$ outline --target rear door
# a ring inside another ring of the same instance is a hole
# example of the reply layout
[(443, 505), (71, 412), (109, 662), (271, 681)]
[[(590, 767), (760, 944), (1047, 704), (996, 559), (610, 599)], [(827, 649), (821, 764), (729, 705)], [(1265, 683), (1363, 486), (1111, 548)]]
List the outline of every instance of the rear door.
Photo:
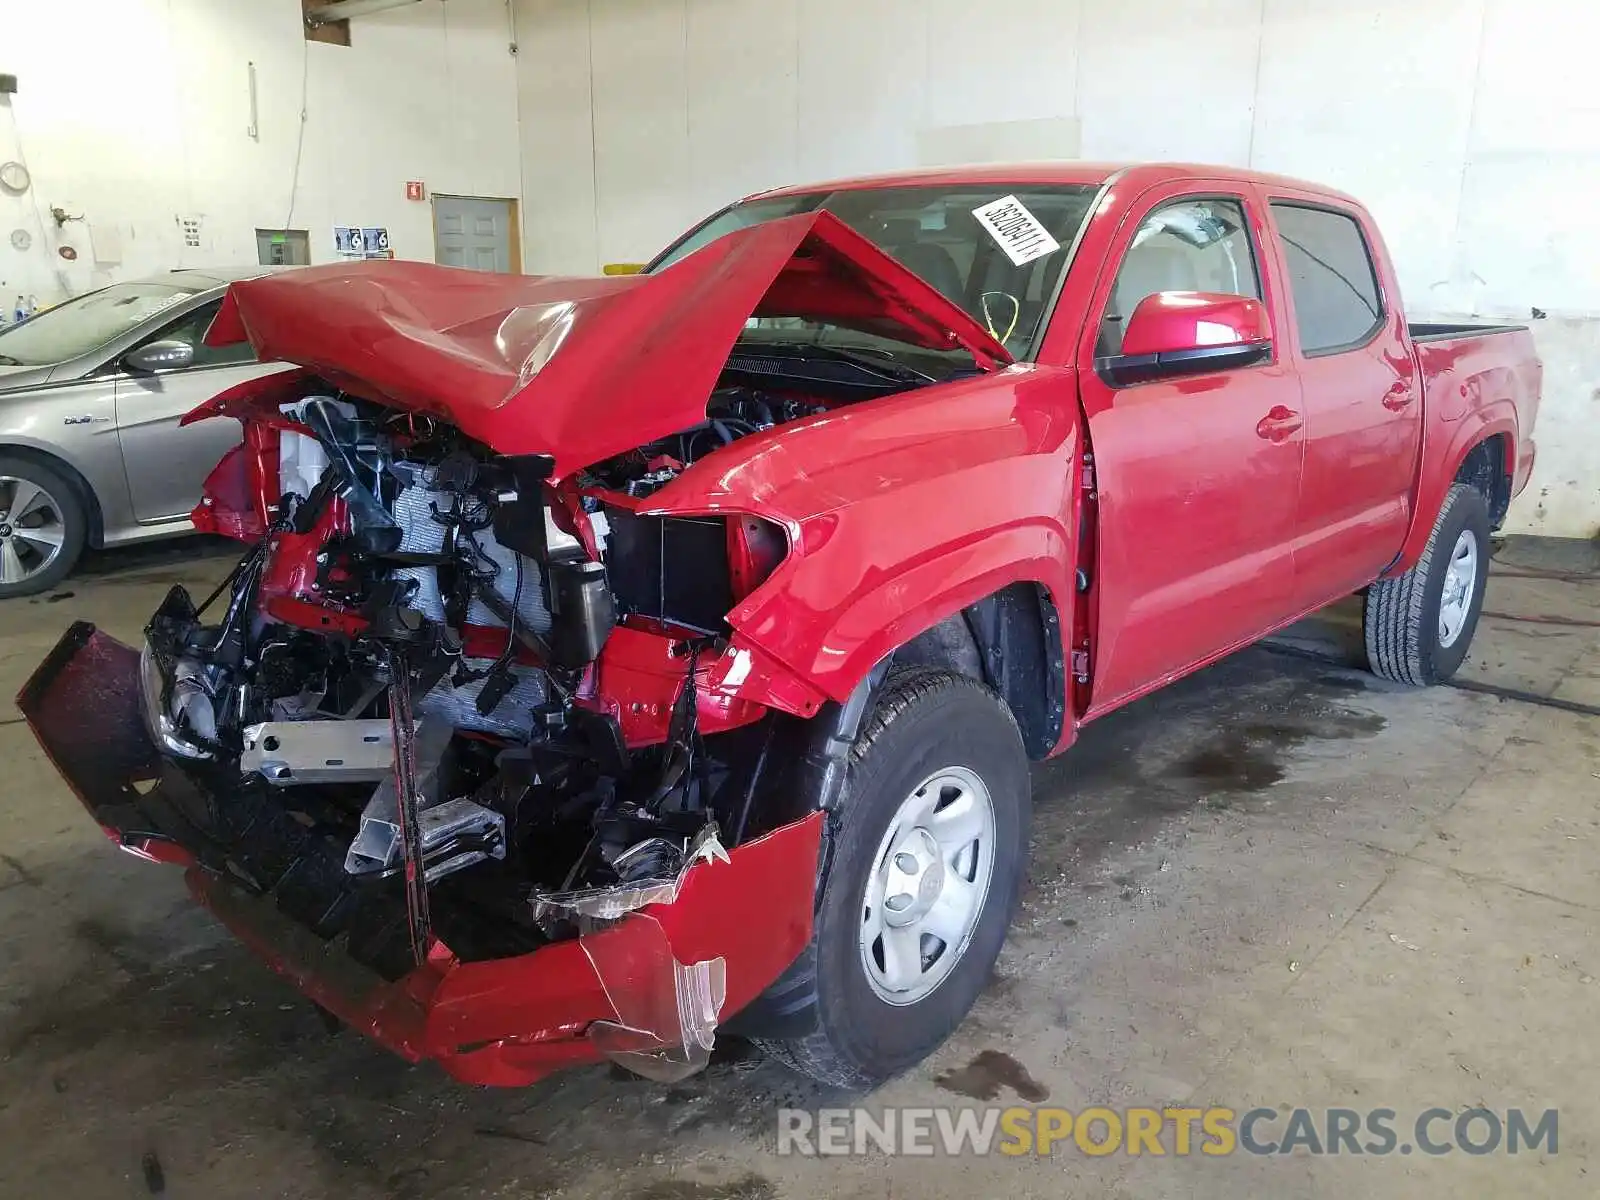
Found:
[[(1288, 615), (1292, 582), (1292, 545), (1303, 441), (1291, 427), (1299, 402), (1298, 384), (1279, 354), (1255, 365), (1208, 371), (1117, 387), (1095, 372), (1094, 359), (1118, 353), (1126, 320), (1143, 297), (1163, 291), (1198, 291), (1246, 295), (1264, 300), (1277, 335), (1285, 318), (1261, 254), (1267, 229), (1254, 191), (1237, 183), (1188, 181), (1154, 190), (1140, 199), (1119, 231), (1090, 307), (1091, 317), (1078, 350), (1083, 407), (1088, 421), (1099, 507), (1098, 617), (1093, 656), (1094, 693), (1090, 716), (1153, 688), (1196, 663), (1258, 636)], [(1289, 415), (1266, 433), (1264, 421), (1280, 407)]]
[(205, 420), (181, 429), (177, 423), (187, 412), (218, 393), (250, 377), (283, 369), (282, 364), (259, 365), (248, 343), (221, 347), (204, 346), (203, 336), (221, 301), (213, 301), (194, 309), (140, 341), (139, 346), (158, 340), (180, 340), (195, 346), (194, 364), (188, 368), (156, 374), (117, 373), (115, 380), (117, 430), (135, 518), (139, 523), (157, 523), (185, 516), (199, 500), (202, 482), (226, 451), (240, 441), (240, 423), (232, 419)]
[(1269, 205), (1275, 251), (1282, 263), (1292, 318), (1288, 331), (1302, 388), (1306, 439), (1304, 473), (1296, 524), (1295, 607), (1303, 611), (1370, 584), (1398, 553), (1408, 530), (1421, 433), (1420, 387), (1396, 290), (1368, 234), (1364, 214), (1328, 203), (1324, 198), (1273, 191)]

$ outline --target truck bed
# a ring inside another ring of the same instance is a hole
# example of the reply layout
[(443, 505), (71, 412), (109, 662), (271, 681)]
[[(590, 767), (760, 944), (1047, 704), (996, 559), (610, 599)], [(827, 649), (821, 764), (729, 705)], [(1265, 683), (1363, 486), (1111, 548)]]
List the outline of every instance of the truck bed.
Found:
[(1444, 323), (1408, 323), (1408, 329), (1413, 342), (1435, 341), (1464, 336), (1488, 335), (1521, 331), (1526, 331), (1528, 327), (1522, 324), (1466, 324)]

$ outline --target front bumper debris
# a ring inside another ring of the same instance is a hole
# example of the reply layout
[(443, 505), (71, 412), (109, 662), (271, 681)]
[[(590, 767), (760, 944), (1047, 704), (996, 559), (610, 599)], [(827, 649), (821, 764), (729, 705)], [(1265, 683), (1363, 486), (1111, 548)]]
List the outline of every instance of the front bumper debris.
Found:
[[(184, 867), (189, 888), (240, 940), (321, 1006), (410, 1061), (434, 1060), (459, 1080), (479, 1084), (522, 1086), (564, 1066), (609, 1058), (655, 1079), (677, 1078), (705, 1065), (717, 1026), (757, 997), (795, 959), (810, 938), (822, 819), (818, 812), (730, 851), (702, 854), (660, 897), (629, 897), (618, 920), (591, 920), (583, 936), (500, 954), (467, 923), (437, 920), (422, 963), (396, 970), (376, 949), (396, 918), (394, 888), (354, 900), (328, 883), (347, 880), (340, 855), (284, 812), (272, 786), (216, 764), (178, 762), (157, 752), (141, 714), (140, 654), (81, 621), (71, 627), (24, 686), (17, 702), (44, 751), (107, 835), (129, 853)], [(544, 900), (604, 912), (596, 897), (561, 896)]]

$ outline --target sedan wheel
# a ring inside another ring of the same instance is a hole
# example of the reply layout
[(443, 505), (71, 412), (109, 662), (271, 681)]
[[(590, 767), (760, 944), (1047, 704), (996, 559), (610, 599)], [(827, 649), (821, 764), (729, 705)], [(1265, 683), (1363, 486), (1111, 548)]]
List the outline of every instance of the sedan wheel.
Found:
[(28, 458), (0, 454), (0, 599), (28, 595), (51, 589), (69, 573), (78, 560), (86, 541), (88, 523), (78, 489), (56, 467)]
[(31, 480), (0, 475), (0, 584), (19, 585), (49, 570), (61, 553), (66, 539), (65, 523), (60, 503), (45, 489)]

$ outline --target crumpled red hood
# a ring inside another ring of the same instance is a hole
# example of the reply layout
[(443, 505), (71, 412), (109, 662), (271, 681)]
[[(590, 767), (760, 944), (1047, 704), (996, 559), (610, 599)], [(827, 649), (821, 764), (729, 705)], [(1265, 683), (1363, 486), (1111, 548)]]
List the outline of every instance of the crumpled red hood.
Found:
[[(751, 316), (799, 317), (882, 333), (928, 348), (966, 348), (986, 370), (1012, 361), (1005, 348), (966, 312), (831, 214), (819, 211), (776, 220), (730, 233), (657, 274), (598, 278), (498, 275), (428, 264), (383, 260), (305, 269), (232, 284), (205, 341), (212, 346), (248, 340), (261, 359), (295, 363), (349, 393), (395, 407), (438, 415), (501, 454), (550, 454), (558, 476), (697, 423), (735, 342)], [(252, 381), (217, 397), (190, 417), (241, 412), (268, 383)]]

